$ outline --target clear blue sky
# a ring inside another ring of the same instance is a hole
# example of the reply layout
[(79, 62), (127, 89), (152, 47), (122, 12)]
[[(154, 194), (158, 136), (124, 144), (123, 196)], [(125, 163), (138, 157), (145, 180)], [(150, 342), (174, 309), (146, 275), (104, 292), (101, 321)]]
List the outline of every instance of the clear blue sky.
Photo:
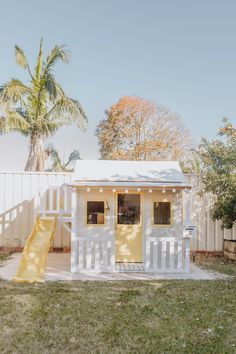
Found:
[[(133, 94), (149, 98), (169, 107), (173, 111), (179, 113), (197, 143), (202, 135), (213, 139), (224, 115), (230, 117), (232, 122), (236, 121), (236, 0), (223, 0), (39, 0), (0, 0), (1, 9), (0, 54), (0, 84), (15, 76), (23, 80), (27, 79), (25, 72), (15, 64), (14, 45), (18, 43), (24, 50), (33, 66), (40, 39), (43, 35), (46, 52), (56, 44), (67, 44), (72, 56), (70, 64), (57, 66), (55, 74), (67, 93), (81, 102), (89, 117), (89, 127), (85, 134), (78, 131), (75, 127), (61, 129), (51, 140), (54, 144), (65, 156), (75, 148), (79, 149), (83, 158), (98, 158), (97, 143), (94, 133), (97, 124), (104, 116), (104, 110), (123, 96)], [(0, 136), (0, 170), (23, 170), (27, 155), (28, 143), (27, 139), (17, 134), (11, 134), (6, 136)]]

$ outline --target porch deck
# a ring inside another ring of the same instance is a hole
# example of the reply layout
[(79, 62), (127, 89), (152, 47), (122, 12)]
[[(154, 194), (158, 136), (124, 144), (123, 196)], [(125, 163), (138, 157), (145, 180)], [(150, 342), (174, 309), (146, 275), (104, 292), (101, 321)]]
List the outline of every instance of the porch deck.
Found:
[[(193, 264), (190, 265), (190, 272), (185, 274), (165, 273), (160, 274), (148, 273), (141, 271), (137, 271), (106, 273), (97, 273), (99, 274), (84, 271), (73, 275), (70, 271), (70, 253), (49, 253), (48, 262), (45, 274), (45, 281), (70, 281), (74, 280), (89, 281), (87, 280), (96, 281), (107, 281), (130, 280), (175, 280), (177, 279), (182, 280), (186, 279), (199, 280), (214, 280), (220, 278), (226, 278), (227, 276), (217, 273), (213, 273), (202, 269)], [(0, 278), (10, 281), (15, 276), (20, 262), (21, 254), (17, 253), (12, 255), (10, 259), (0, 266)]]
[(116, 263), (115, 268), (117, 272), (143, 272), (145, 271), (144, 264), (142, 263)]

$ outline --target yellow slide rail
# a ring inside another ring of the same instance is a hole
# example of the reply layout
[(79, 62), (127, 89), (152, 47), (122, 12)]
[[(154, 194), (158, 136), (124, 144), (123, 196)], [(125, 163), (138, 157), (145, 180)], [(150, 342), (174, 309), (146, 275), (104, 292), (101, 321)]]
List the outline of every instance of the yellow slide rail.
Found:
[(43, 282), (48, 253), (53, 241), (55, 234), (57, 217), (50, 218), (37, 216), (32, 232), (29, 237), (24, 248), (19, 268), (16, 275), (13, 279), (14, 282), (25, 282), (29, 283), (38, 282)]

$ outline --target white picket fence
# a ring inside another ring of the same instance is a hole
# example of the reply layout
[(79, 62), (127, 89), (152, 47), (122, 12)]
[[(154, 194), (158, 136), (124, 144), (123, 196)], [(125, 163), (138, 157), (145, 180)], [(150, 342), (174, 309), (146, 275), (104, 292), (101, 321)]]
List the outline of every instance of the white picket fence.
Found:
[(145, 269), (146, 271), (151, 272), (180, 273), (189, 272), (190, 262), (190, 242), (189, 238), (182, 238), (180, 239), (172, 237), (161, 237), (163, 238), (148, 237), (146, 240), (146, 246)]
[(111, 272), (115, 270), (115, 246), (114, 239), (106, 237), (101, 237), (97, 238), (91, 237), (79, 237), (78, 248), (78, 260), (77, 262), (79, 271), (90, 271), (101, 272), (99, 271), (106, 272)]

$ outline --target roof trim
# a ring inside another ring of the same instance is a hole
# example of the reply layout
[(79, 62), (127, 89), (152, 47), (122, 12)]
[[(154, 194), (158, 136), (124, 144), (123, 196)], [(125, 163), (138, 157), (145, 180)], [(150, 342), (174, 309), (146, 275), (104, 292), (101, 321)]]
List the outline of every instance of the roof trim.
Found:
[(96, 181), (95, 182), (91, 182), (83, 181), (85, 182), (78, 181), (74, 181), (70, 184), (67, 184), (70, 186), (79, 188), (79, 187), (83, 188), (84, 187), (92, 187), (97, 188), (101, 187), (110, 188), (114, 187), (119, 188), (139, 188), (137, 187), (144, 188), (152, 188), (161, 189), (166, 188), (164, 189), (171, 188), (175, 188), (182, 189), (186, 188), (190, 189), (193, 187), (189, 184), (185, 183), (173, 183), (171, 182), (167, 183), (157, 182), (153, 183), (145, 182), (142, 183), (138, 182), (100, 182), (100, 183)]
[(179, 184), (183, 184), (183, 182), (179, 181), (170, 181), (160, 180), (162, 181), (154, 180), (146, 180), (148, 181), (142, 180), (114, 180), (110, 179), (102, 180), (92, 180), (82, 179), (80, 180), (75, 180), (76, 183), (158, 183), (156, 184), (161, 183), (170, 184), (174, 183)]

